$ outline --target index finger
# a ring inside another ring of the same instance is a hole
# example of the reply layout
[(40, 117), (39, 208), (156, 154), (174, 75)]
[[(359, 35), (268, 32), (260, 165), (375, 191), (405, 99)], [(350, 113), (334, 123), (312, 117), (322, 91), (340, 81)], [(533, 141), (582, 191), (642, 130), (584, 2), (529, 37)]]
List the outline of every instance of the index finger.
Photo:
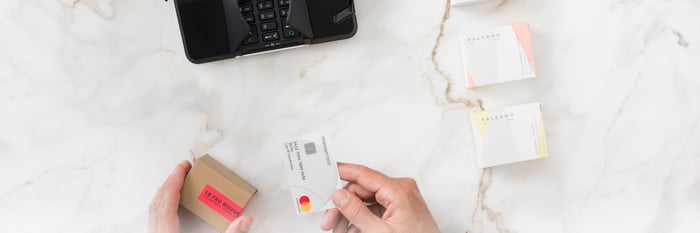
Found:
[(383, 188), (396, 188), (397, 184), (395, 183), (393, 179), (379, 172), (362, 165), (343, 163), (338, 163), (339, 174), (341, 179), (349, 182), (357, 184), (366, 190), (373, 193), (379, 192), (378, 191)]
[(163, 185), (161, 189), (161, 197), (157, 211), (157, 228), (159, 232), (177, 232), (176, 229), (179, 229), (178, 222), (177, 211), (180, 199), (180, 194), (186, 175), (192, 167), (188, 161), (184, 161), (178, 164), (173, 172)]

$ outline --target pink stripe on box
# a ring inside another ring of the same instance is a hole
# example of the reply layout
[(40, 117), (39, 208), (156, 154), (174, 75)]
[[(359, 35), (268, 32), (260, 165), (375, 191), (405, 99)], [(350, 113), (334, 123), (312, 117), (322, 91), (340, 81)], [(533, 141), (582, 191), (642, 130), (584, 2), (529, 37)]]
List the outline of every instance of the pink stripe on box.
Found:
[(473, 88), (476, 87), (476, 86), (474, 82), (473, 78), (470, 72), (467, 72), (467, 76), (468, 86), (469, 88)]
[(533, 52), (530, 32), (528, 23), (519, 23), (511, 25), (515, 33), (520, 45), (527, 57), (532, 70), (536, 76), (536, 69), (534, 57)]

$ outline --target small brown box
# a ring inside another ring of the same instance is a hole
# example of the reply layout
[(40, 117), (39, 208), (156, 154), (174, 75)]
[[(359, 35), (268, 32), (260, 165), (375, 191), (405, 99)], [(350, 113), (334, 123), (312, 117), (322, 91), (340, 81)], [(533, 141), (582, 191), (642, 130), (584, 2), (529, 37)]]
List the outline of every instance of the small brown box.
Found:
[(180, 204), (194, 214), (216, 228), (219, 232), (224, 232), (232, 221), (239, 216), (252, 197), (257, 191), (257, 189), (215, 160), (210, 155), (206, 155), (194, 161), (194, 165), (186, 177), (182, 188)]

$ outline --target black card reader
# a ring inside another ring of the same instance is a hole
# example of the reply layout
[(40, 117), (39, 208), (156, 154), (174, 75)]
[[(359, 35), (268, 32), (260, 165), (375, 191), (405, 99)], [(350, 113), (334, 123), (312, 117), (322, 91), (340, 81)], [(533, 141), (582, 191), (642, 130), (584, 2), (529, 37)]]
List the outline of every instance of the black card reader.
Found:
[(354, 4), (353, 0), (174, 0), (186, 56), (192, 63), (201, 63), (247, 55), (349, 38), (355, 34), (357, 27)]

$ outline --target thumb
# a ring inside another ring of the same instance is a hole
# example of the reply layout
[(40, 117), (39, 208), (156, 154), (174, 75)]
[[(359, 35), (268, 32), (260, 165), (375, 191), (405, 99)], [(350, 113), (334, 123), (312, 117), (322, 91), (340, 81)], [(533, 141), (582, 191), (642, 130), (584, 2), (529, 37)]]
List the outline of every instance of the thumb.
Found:
[(375, 231), (382, 228), (383, 223), (382, 223), (380, 218), (373, 214), (365, 204), (355, 195), (344, 189), (339, 189), (334, 192), (331, 198), (338, 209), (346, 219), (355, 226), (364, 232), (371, 230)]
[(253, 220), (250, 216), (241, 216), (237, 218), (230, 224), (230, 225), (225, 232), (226, 233), (245, 233), (249, 232), (249, 230), (252, 224)]

